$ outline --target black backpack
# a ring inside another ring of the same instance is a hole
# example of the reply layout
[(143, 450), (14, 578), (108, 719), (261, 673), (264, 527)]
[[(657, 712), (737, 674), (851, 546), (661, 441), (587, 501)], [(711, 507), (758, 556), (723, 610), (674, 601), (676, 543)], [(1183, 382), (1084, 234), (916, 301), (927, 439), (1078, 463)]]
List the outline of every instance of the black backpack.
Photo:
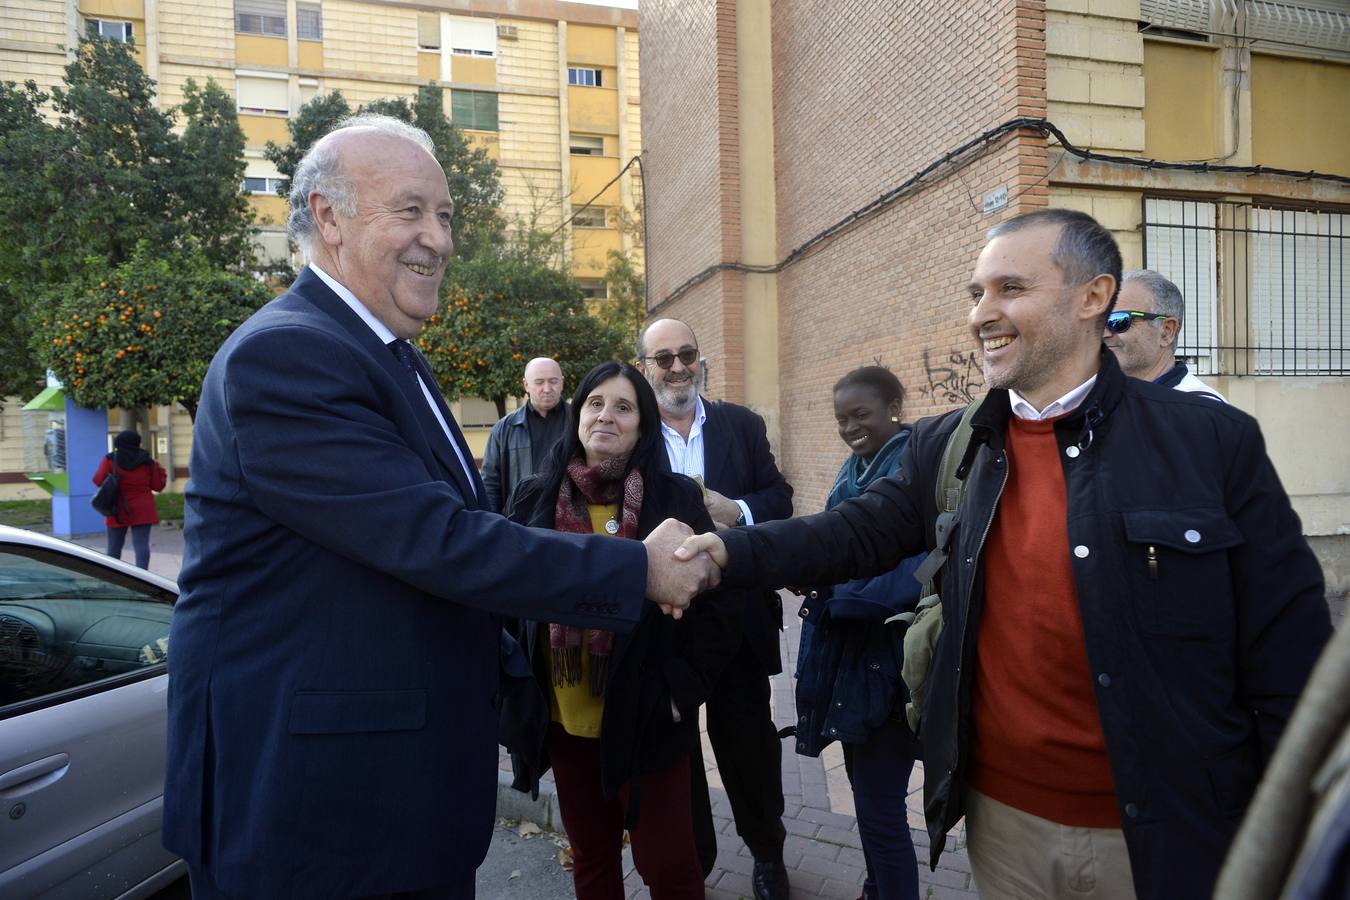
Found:
[(113, 459), (111, 452), (108, 456), (110, 463), (110, 472), (91, 499), (91, 506), (100, 514), (110, 517), (115, 517), (126, 507), (120, 491), (120, 477), (118, 469)]

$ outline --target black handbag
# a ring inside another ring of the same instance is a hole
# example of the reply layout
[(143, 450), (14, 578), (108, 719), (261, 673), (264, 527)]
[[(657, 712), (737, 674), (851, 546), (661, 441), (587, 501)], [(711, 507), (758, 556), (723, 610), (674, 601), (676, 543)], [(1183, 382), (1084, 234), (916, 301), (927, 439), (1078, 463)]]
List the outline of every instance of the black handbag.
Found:
[(91, 506), (100, 514), (110, 517), (115, 517), (126, 507), (120, 491), (120, 476), (111, 452), (108, 456), (110, 463), (110, 472), (90, 500)]

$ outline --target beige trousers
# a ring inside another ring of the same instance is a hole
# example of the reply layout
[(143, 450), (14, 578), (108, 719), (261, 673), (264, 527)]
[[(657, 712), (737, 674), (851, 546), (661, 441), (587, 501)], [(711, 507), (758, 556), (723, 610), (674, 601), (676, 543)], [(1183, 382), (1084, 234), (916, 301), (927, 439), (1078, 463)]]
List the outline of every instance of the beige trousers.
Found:
[(1011, 807), (968, 788), (964, 799), (968, 854), (975, 885), (982, 900), (1136, 900), (1123, 831), (1116, 829), (1081, 828), (1062, 825)]

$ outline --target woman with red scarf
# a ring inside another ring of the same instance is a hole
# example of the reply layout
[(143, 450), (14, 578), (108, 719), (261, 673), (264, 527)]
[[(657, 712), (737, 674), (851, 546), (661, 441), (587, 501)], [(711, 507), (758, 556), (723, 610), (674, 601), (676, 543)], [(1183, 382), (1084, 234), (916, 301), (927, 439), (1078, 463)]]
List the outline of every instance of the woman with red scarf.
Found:
[[(738, 598), (715, 590), (701, 596), (678, 622), (651, 606), (632, 633), (620, 634), (540, 622), (521, 622), (514, 630), (531, 663), (540, 696), (533, 715), (507, 709), (503, 714), (531, 720), (508, 723), (513, 731), (528, 735), (512, 753), (516, 789), (537, 792), (539, 777), (552, 766), (562, 819), (572, 846), (574, 883), (579, 900), (623, 900), (622, 835), (628, 829), (636, 867), (655, 900), (703, 898), (703, 879), (695, 847), (690, 795), (690, 765), (703, 765), (698, 733), (698, 708), (740, 640)], [(669, 472), (656, 397), (646, 379), (633, 367), (615, 362), (599, 365), (581, 380), (568, 413), (568, 426), (540, 472), (519, 486), (508, 515), (517, 522), (566, 532), (610, 534), (619, 539), (642, 539), (666, 518), (676, 518), (700, 532), (713, 529), (695, 482)], [(579, 604), (608, 602), (598, 598), (578, 598)]]

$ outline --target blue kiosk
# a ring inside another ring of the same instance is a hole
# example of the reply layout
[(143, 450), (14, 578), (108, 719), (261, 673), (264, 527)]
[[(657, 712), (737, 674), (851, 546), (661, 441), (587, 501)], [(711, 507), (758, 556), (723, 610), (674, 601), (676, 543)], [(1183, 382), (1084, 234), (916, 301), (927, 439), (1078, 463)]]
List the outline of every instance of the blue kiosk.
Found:
[(42, 451), (46, 471), (26, 472), (26, 478), (52, 494), (52, 534), (62, 537), (100, 532), (105, 528), (104, 519), (89, 503), (96, 489), (92, 479), (102, 459), (108, 453), (108, 422), (106, 409), (90, 409), (79, 406), (69, 399), (60, 385), (52, 384), (23, 406), (24, 413), (45, 414), (47, 421), (42, 441)]

